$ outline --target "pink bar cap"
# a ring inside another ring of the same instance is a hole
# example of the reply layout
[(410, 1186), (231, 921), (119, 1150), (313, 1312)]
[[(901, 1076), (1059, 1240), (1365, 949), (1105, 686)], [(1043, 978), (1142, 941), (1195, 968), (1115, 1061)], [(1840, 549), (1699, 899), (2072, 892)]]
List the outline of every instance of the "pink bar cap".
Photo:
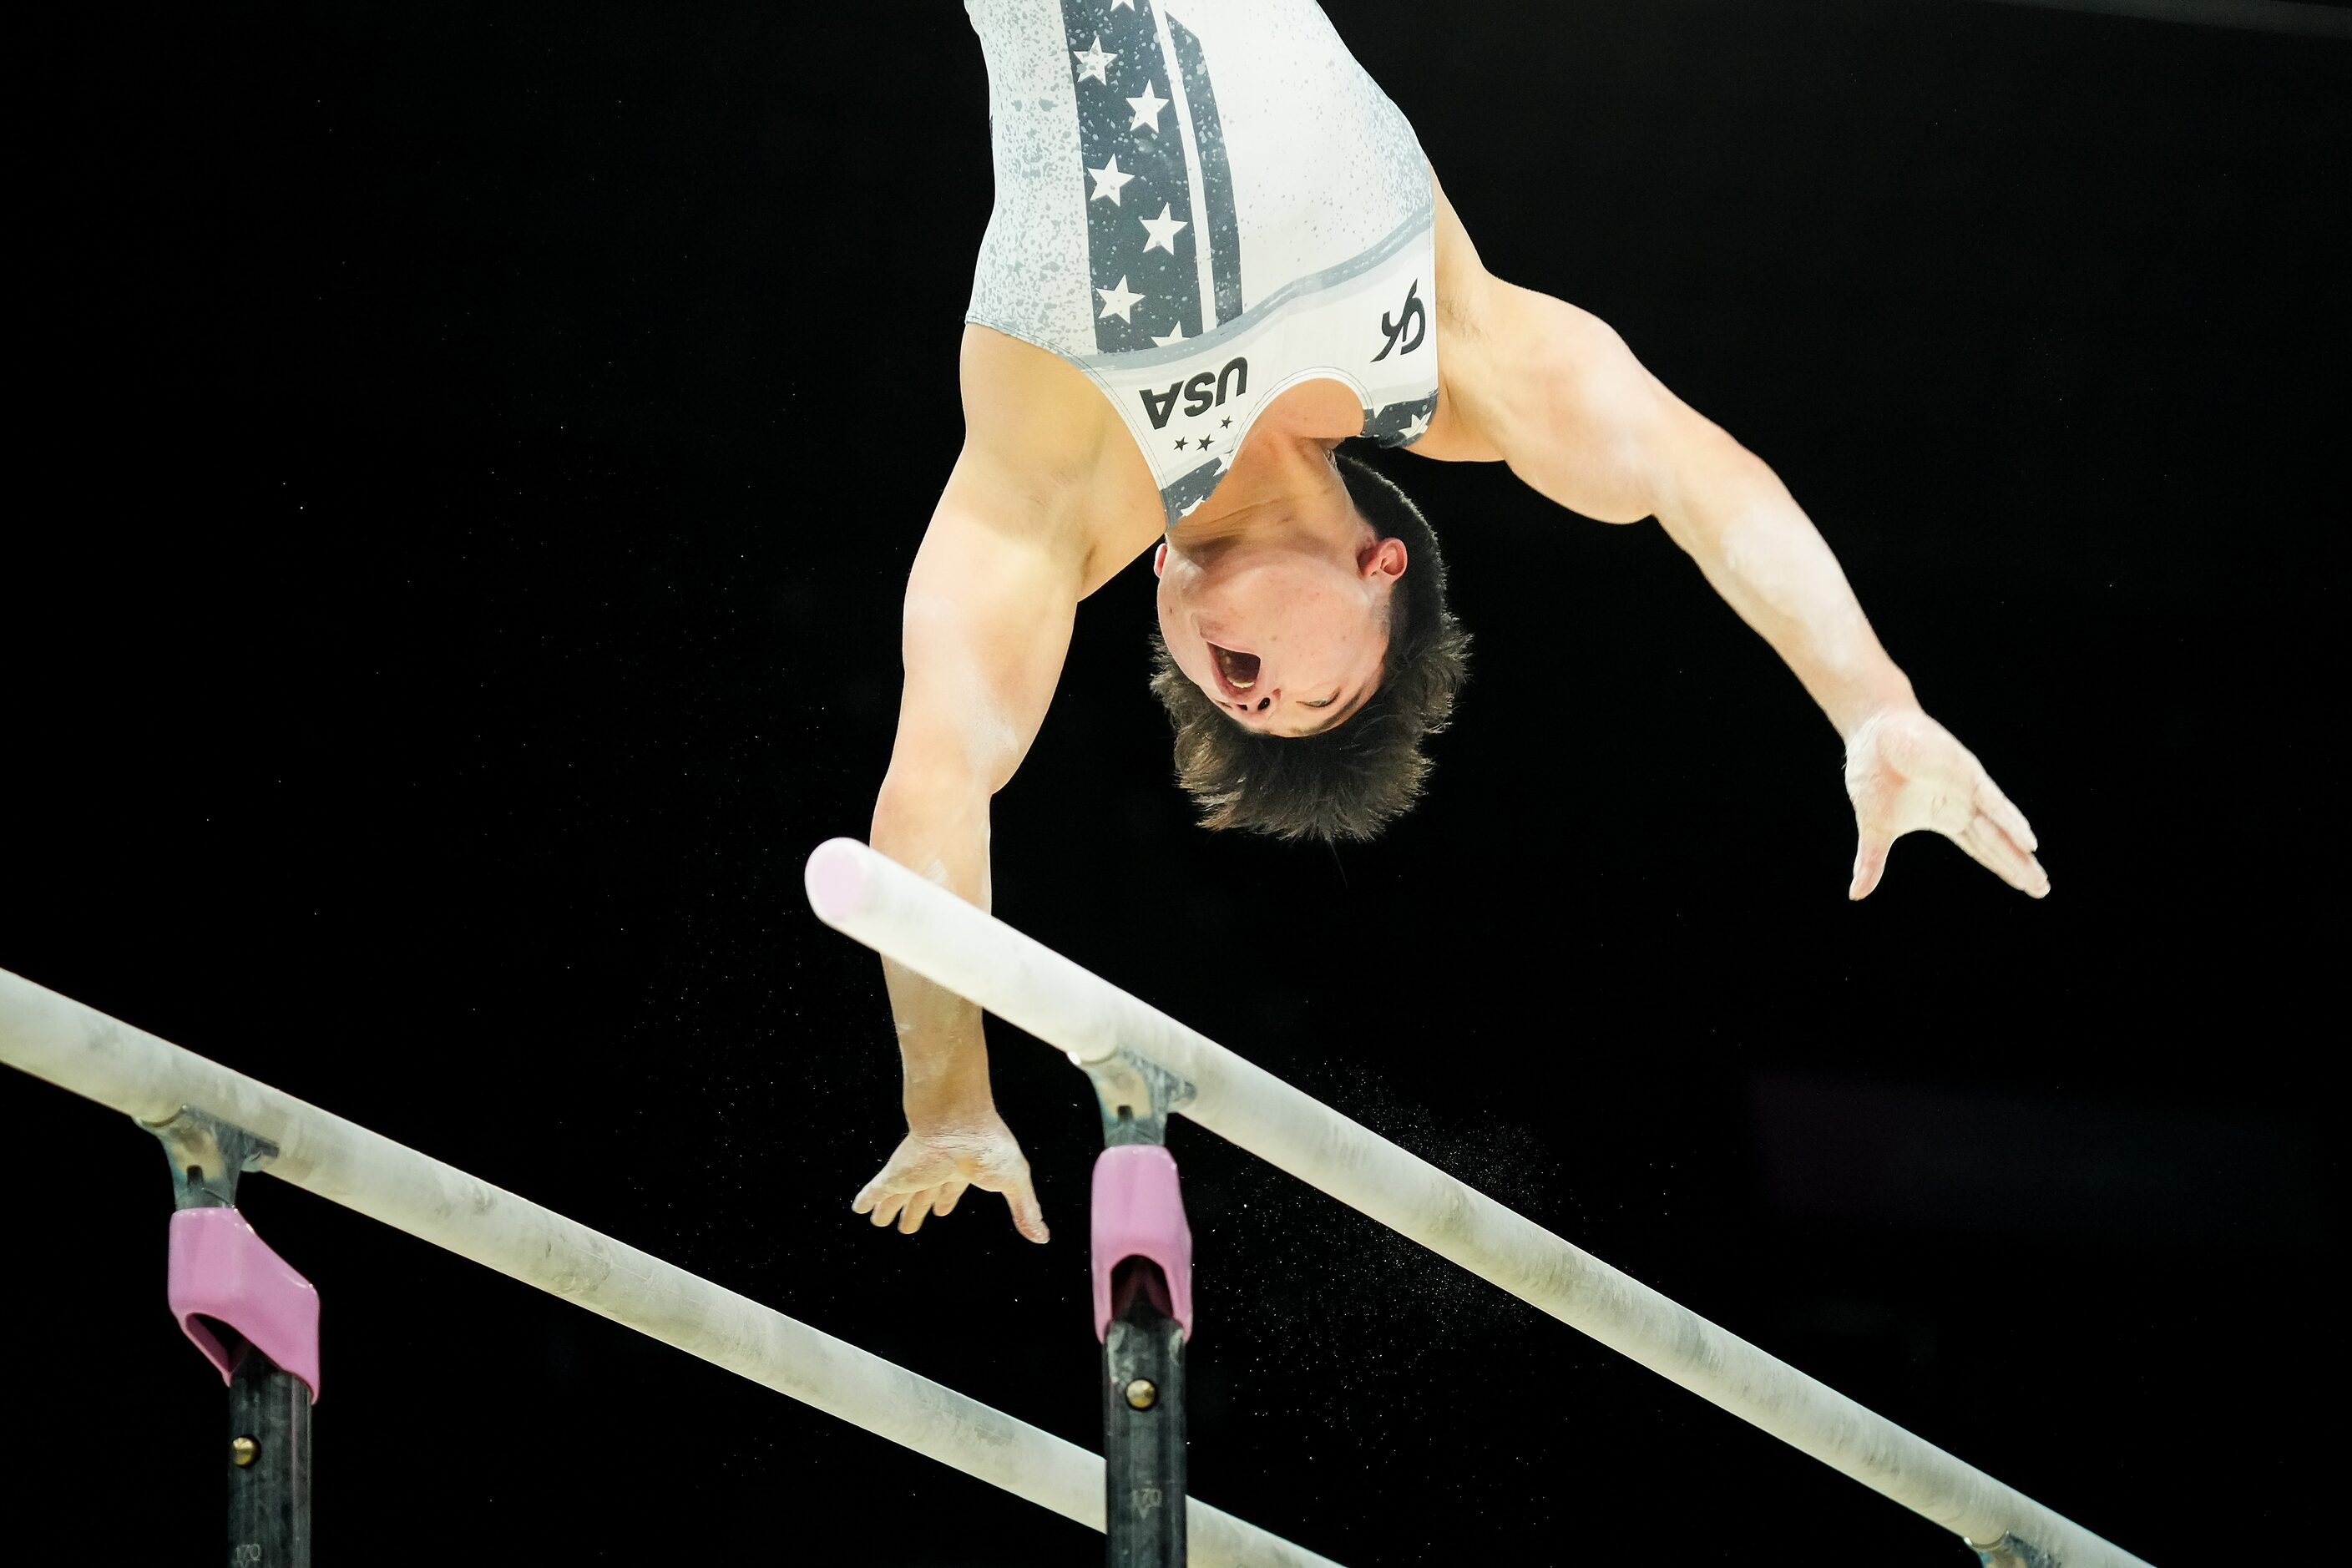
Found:
[(1105, 1148), (1094, 1167), (1091, 1223), (1093, 1296), (1098, 1339), (1106, 1337), (1111, 1315), (1111, 1276), (1116, 1267), (1129, 1258), (1142, 1257), (1159, 1265), (1171, 1291), (1171, 1312), (1190, 1340), (1192, 1328), (1192, 1237), (1181, 1203), (1178, 1170), (1173, 1158), (1163, 1146), (1137, 1144)]
[(235, 1207), (209, 1206), (175, 1211), (171, 1220), (167, 1294), (171, 1310), (189, 1338), (228, 1381), (244, 1350), (226, 1347), (207, 1320), (225, 1325), (308, 1385), (314, 1404), (320, 1389), (320, 1298), (314, 1287), (262, 1241)]

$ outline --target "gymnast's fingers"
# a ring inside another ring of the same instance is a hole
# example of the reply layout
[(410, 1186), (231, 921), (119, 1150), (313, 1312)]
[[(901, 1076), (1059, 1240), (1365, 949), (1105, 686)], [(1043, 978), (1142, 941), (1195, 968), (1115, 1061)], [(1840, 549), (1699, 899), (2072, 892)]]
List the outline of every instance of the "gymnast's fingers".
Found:
[(973, 1172), (970, 1184), (1004, 1195), (1016, 1228), (1028, 1240), (1043, 1245), (1051, 1237), (1034, 1192), (1033, 1179), (1026, 1160), (1008, 1139), (1001, 1154)]
[(1019, 1186), (1005, 1193), (1016, 1228), (1026, 1239), (1043, 1245), (1050, 1239), (1050, 1232), (1044, 1219), (1041, 1209), (1024, 1173)]
[(877, 1227), (886, 1227), (891, 1225), (906, 1204), (908, 1194), (902, 1193), (884, 1193), (877, 1195), (870, 1215), (871, 1223)]
[(869, 1181), (853, 1200), (852, 1210), (854, 1214), (866, 1215), (871, 1214), (884, 1195), (883, 1182), (887, 1171)]
[(2038, 840), (2023, 815), (1988, 776), (1980, 782), (1976, 796), (1976, 807), (1987, 816), (2023, 851), (2030, 855), (2038, 850)]
[(1849, 900), (1858, 900), (1868, 896), (1879, 883), (1893, 841), (1893, 835), (1864, 826), (1859, 833), (1856, 854), (1849, 887)]
[(968, 1184), (961, 1179), (952, 1179), (940, 1188), (933, 1203), (934, 1215), (944, 1216), (952, 1211), (968, 1187)]
[(1017, 1158), (1013, 1167), (996, 1173), (978, 1176), (971, 1184), (984, 1190), (999, 1192), (1005, 1197), (1015, 1226), (1027, 1240), (1043, 1245), (1051, 1237), (1042, 1215), (1025, 1161)]
[(912, 1194), (904, 1208), (898, 1227), (901, 1234), (911, 1235), (919, 1230), (930, 1211), (936, 1189), (925, 1188)]
[(1988, 817), (1979, 814), (1955, 839), (1970, 857), (2014, 887), (2034, 898), (2045, 897), (2050, 889), (2049, 879), (2036, 860)]

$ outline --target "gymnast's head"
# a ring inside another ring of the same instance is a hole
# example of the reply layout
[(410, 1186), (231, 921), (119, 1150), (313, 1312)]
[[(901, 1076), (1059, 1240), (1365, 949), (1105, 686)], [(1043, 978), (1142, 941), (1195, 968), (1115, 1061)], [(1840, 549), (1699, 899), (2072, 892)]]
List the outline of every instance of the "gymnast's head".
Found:
[(1413, 804), (1431, 767), (1420, 742), (1444, 726), (1466, 671), (1467, 636), (1445, 607), (1444, 563), (1433, 534), (1417, 509), (1392, 482), (1354, 458), (1334, 454), (1324, 484), (1314, 474), (1252, 494), (1203, 526), (1179, 525), (1155, 555), (1160, 620), (1152, 686), (1175, 728), (1175, 771), (1210, 828), (1243, 828), (1287, 838), (1367, 839)]

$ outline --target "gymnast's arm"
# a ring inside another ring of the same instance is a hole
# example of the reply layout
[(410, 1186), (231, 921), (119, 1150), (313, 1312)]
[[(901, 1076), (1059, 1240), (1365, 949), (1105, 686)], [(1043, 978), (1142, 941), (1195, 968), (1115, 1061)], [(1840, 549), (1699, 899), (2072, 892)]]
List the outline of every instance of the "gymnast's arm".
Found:
[[(1067, 650), (1087, 556), (1074, 489), (1057, 484), (1017, 426), (1024, 400), (1000, 383), (976, 390), (970, 345), (964, 360), (968, 436), (910, 571), (902, 619), (903, 693), (892, 757), (876, 804), (870, 841), (877, 849), (985, 910), (990, 905), (990, 799), (1011, 779), (1040, 729)], [(970, 1185), (1004, 1194), (1020, 1232), (1034, 1242), (1048, 1239), (1024, 1156), (993, 1106), (979, 1008), (887, 960), (884, 971), (901, 1051), (908, 1134), (881, 1173), (856, 1198), (856, 1210), (911, 1234), (930, 1213), (947, 1214)]]
[(1769, 467), (1661, 385), (1606, 323), (1570, 304), (1492, 278), (1440, 192), (1437, 319), (1441, 370), (1452, 417), (1437, 421), (1415, 450), (1442, 458), (1505, 461), (1520, 479), (1561, 506), (1603, 521), (1632, 522), (1654, 515), (1718, 592), (1790, 666), (1847, 743), (1847, 786), (1856, 812), (1858, 844), (1848, 896), (1862, 899), (1877, 884), (1894, 837), (1922, 827), (1939, 831), (2013, 886), (2037, 898), (2049, 891), (2030, 826), (1968, 750), (1917, 706), (1909, 679), (1881, 647), (1829, 547)]

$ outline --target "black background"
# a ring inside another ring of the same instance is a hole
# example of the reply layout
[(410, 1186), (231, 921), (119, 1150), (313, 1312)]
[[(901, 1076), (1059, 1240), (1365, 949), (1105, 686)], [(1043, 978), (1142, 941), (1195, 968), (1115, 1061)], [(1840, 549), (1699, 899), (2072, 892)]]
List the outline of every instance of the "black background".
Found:
[[(1424, 807), (1381, 843), (1331, 853), (1192, 829), (1144, 682), (1150, 579), (1139, 562), (1087, 604), (1046, 731), (995, 815), (998, 913), (1620, 1266), (2145, 1556), (2280, 1562), (2317, 1494), (2312, 1356), (2331, 1319), (2312, 1276), (2332, 1245), (2333, 765), (2344, 259), (2323, 230), (2341, 196), (2352, 47), (1940, 0), (1720, 0), (1462, 10), (1347, 0), (1333, 19), (1412, 121), (1490, 268), (1598, 311), (1679, 392), (1776, 464), (1838, 552), (1889, 648), (2034, 821), (2056, 891), (2032, 903), (1934, 840), (1904, 841), (1876, 897), (1845, 904), (1852, 832), (1831, 728), (1660, 532), (1571, 519), (1493, 470), (1384, 457), (1444, 535), (1477, 668)], [(909, 1241), (847, 1213), (898, 1134), (895, 1059), (875, 963), (807, 915), (798, 868), (820, 838), (863, 830), (894, 718), (896, 595), (960, 436), (953, 352), (991, 186), (978, 44), (953, 7), (341, 5), (273, 22), (180, 13), (139, 45), (61, 42), (54, 68), (79, 88), (32, 181), (21, 487), (8, 534), (0, 962), (1085, 1444), (1098, 1442), (1082, 1232), (1095, 1120), (1082, 1079), (1034, 1042), (998, 1030), (995, 1077), (1057, 1238), (1026, 1247), (984, 1194)], [(1200, 1247), (1192, 1467), (1199, 1495), (1348, 1563), (1970, 1560), (1948, 1536), (1188, 1125), (1175, 1135)], [(246, 1212), (326, 1300), (318, 1503), (322, 1561), (1079, 1564), (1100, 1550), (1078, 1526), (289, 1187), (251, 1181)], [(221, 1395), (163, 1310), (165, 1173), (152, 1141), (114, 1114), (10, 1075), (0, 1090), (14, 1142), (12, 1529), (72, 1542), (48, 1561), (131, 1562), (215, 1534)]]

